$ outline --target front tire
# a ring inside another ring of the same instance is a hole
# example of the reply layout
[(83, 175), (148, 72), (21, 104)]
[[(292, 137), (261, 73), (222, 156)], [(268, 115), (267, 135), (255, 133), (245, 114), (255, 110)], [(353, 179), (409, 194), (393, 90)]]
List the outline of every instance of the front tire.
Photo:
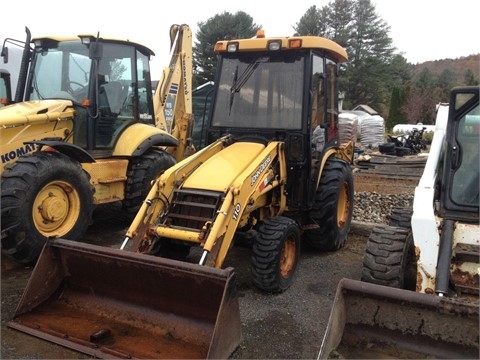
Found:
[(411, 220), (413, 212), (413, 208), (409, 208), (397, 207), (398, 208), (393, 208), (389, 216), (388, 217), (388, 225), (390, 226), (394, 226), (409, 229), (411, 228)]
[(72, 240), (78, 240), (83, 236), (92, 221), (94, 189), (90, 182), (90, 178), (78, 162), (61, 153), (51, 152), (37, 152), (30, 155), (21, 157), (13, 164), (7, 167), (2, 175), (1, 184), (1, 200), (2, 252), (20, 263), (30, 264), (36, 261), (47, 239), (51, 237), (60, 237)]
[(264, 291), (275, 293), (283, 292), (292, 284), (299, 259), (300, 249), (300, 234), (298, 226), (296, 222), (288, 217), (278, 216), (265, 219), (259, 226), (253, 245), (251, 263), (252, 267), (253, 281), (257, 288)]
[(415, 250), (412, 233), (410, 229), (385, 225), (374, 226), (367, 242), (366, 250), (364, 255), (361, 280), (365, 282), (415, 291), (416, 281), (416, 259)]
[(127, 178), (125, 194), (125, 198), (122, 204), (127, 216), (131, 219), (137, 214), (143, 202), (147, 196), (152, 185), (152, 181), (156, 179), (166, 170), (175, 164), (176, 162), (175, 158), (170, 154), (164, 151), (156, 150), (152, 149), (141, 156), (137, 158), (133, 158), (130, 162), (127, 173)]
[(345, 161), (335, 158), (329, 158), (326, 163), (323, 171), (318, 189), (316, 190), (314, 202), (310, 215), (311, 219), (320, 227), (305, 231), (305, 241), (312, 247), (318, 250), (327, 251), (332, 251), (337, 250), (344, 246), (351, 224), (353, 213), (354, 192), (353, 175), (350, 165)]

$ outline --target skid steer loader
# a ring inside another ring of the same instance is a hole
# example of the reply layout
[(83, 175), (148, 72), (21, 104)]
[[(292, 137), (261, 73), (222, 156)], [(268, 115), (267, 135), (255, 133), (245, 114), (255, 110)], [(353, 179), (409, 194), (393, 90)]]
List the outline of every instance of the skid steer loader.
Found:
[(354, 196), (352, 169), (354, 143), (340, 144), (338, 138), (338, 86), (339, 64), (347, 60), (347, 53), (338, 44), (320, 37), (265, 38), (260, 30), (256, 38), (219, 41), (215, 46), (217, 61), (215, 91), (206, 132), (208, 145), (165, 171), (155, 182), (127, 232), (120, 249), (104, 248), (58, 239), (49, 240), (44, 248), (13, 319), (9, 326), (77, 350), (100, 357), (211, 358), (228, 358), (241, 341), (240, 317), (233, 269), (224, 266), (229, 252), (237, 240), (251, 244), (251, 270), (254, 284), (262, 291), (278, 293), (286, 290), (294, 280), (300, 254), (301, 238), (313, 248), (332, 251), (344, 246), (351, 222)]
[[(31, 35), (28, 29), (14, 104), (0, 108), (1, 204), (1, 245), (3, 253), (21, 263), (29, 264), (35, 262), (47, 238), (62, 237), (74, 240), (81, 239), (91, 222), (94, 206), (121, 202), (129, 222), (133, 219), (148, 192), (151, 182), (163, 171), (192, 152), (190, 136), (193, 118), (191, 100), (192, 50), (191, 31), (187, 25), (172, 25), (171, 30), (171, 63), (164, 71), (153, 96), (148, 59), (154, 54), (145, 46), (129, 41), (86, 35), (75, 37), (40, 37), (32, 40), (34, 47), (30, 48)], [(2, 53), (7, 60), (8, 47), (4, 44)]]
[(449, 104), (440, 104), (437, 113), (436, 126), (424, 172), (415, 191), (413, 209), (398, 208), (392, 211), (388, 225), (374, 226), (369, 238), (364, 256), (361, 280), (343, 279), (339, 285), (320, 353), (318, 358), (376, 358), (380, 357), (411, 358), (479, 358), (479, 280), (480, 244), (479, 211), (480, 120), (479, 87), (459, 87), (452, 90)]

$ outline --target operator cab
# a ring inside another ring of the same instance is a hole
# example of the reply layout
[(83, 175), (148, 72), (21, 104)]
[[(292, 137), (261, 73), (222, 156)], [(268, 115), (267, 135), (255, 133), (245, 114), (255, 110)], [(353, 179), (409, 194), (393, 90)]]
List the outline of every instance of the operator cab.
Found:
[(441, 192), (442, 196), (441, 201), (442, 211), (451, 218), (463, 221), (472, 221), (478, 223), (479, 217), (479, 200), (480, 180), (479, 176), (480, 158), (480, 108), (478, 104), (479, 92), (479, 87), (460, 87), (452, 90), (449, 108), (449, 119), (453, 119), (447, 126), (446, 141), (445, 172), (443, 176), (442, 185), (445, 190)]
[(320, 169), (319, 162), (324, 152), (330, 148), (338, 146), (338, 63), (345, 61), (347, 56), (343, 48), (324, 39), (308, 37), (269, 39), (258, 37), (254, 39), (218, 42), (215, 48), (218, 54), (215, 90), (216, 94), (210, 113), (210, 121), (207, 133), (207, 142), (210, 143), (229, 133), (239, 141), (256, 141), (266, 144), (271, 141), (280, 141), (285, 142), (288, 179), (296, 179), (288, 184), (289, 208), (309, 208), (313, 200), (316, 183)]
[(144, 46), (131, 42), (125, 42), (101, 38), (88, 35), (70, 39), (58, 38), (33, 38), (34, 48), (31, 63), (29, 80), (26, 87), (25, 100), (70, 100), (77, 113), (72, 138), (73, 143), (83, 148), (96, 157), (110, 156), (113, 149), (123, 129), (136, 122), (154, 124), (149, 60), (153, 52)]

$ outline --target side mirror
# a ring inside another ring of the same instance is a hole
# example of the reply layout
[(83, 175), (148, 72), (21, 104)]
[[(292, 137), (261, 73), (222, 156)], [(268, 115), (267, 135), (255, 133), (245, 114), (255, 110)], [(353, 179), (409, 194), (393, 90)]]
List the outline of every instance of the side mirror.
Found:
[(4, 64), (8, 63), (8, 47), (5, 47), (5, 45), (2, 49), (1, 53), (1, 57), (3, 57), (3, 62)]

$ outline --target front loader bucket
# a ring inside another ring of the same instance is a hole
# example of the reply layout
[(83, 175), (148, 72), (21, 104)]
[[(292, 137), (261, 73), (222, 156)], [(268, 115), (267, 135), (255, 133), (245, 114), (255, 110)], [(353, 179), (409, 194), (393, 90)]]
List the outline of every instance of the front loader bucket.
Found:
[(339, 284), (318, 358), (322, 359), (333, 358), (355, 359), (366, 358), (370, 359), (379, 358), (455, 358), (479, 358), (479, 312), (478, 303), (470, 303), (429, 294), (425, 294), (348, 279), (342, 279)]
[(47, 242), (33, 271), (13, 319), (7, 326), (98, 358), (146, 358), (150, 359), (175, 358), (228, 358), (238, 345), (241, 338), (240, 312), (233, 268), (218, 269), (115, 249), (102, 247), (60, 239)]

